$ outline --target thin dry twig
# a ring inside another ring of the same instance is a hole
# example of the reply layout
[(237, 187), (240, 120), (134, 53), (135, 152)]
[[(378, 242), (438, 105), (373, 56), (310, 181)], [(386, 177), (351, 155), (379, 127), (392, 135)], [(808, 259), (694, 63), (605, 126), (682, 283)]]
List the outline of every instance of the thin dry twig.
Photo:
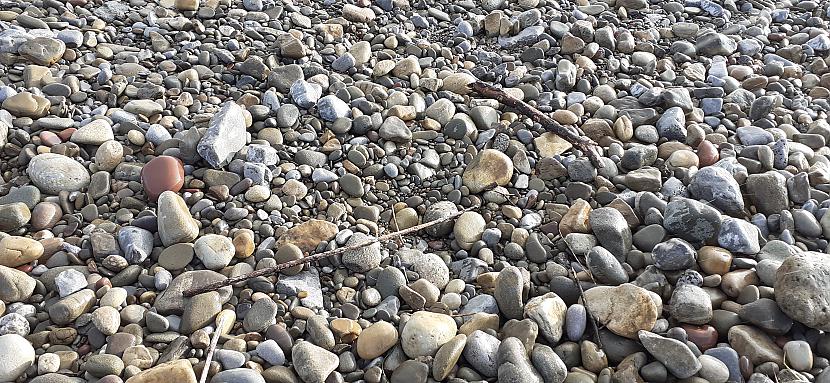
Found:
[(369, 245), (383, 241), (397, 238), (401, 236), (421, 230), (457, 217), (473, 208), (471, 207), (451, 214), (444, 218), (435, 220), (408, 228), (403, 230), (392, 232), (376, 238), (367, 240), (353, 245), (346, 246), (300, 258), (271, 267), (265, 268), (246, 274), (241, 275), (199, 287), (188, 289), (183, 292), (184, 297), (189, 297), (206, 292), (213, 291), (223, 287), (246, 281), (253, 278), (275, 274), (281, 271), (295, 266), (320, 260), (332, 256), (338, 255), (351, 250), (356, 250)]
[[(601, 350), (603, 348), (601, 340), (599, 336), (599, 327), (596, 320), (587, 308), (587, 302), (585, 298), (584, 290), (581, 285), (576, 272), (572, 265), (570, 266), (570, 270), (573, 276), (573, 279), (579, 289), (582, 300), (586, 305), (585, 309), (587, 318), (591, 322), (593, 329), (594, 333), (596, 336), (596, 343)], [(565, 252), (571, 255), (574, 259), (585, 271), (589, 270), (579, 260), (577, 256), (571, 252)], [(593, 276), (589, 271), (588, 274), (594, 283), (596, 284), (596, 281)]]
[(398, 233), (398, 235), (396, 239), (396, 243), (400, 246), (403, 244), (403, 239), (401, 235), (400, 236), (398, 228), (399, 229), (394, 206), (391, 210), (392, 214), (393, 228), (393, 233)]
[(599, 146), (591, 139), (576, 133), (574, 131), (563, 126), (544, 113), (523, 101), (516, 98), (505, 92), (501, 89), (480, 81), (476, 81), (468, 85), (472, 90), (486, 97), (494, 99), (516, 110), (540, 124), (548, 131), (552, 132), (570, 143), (576, 148), (585, 153), (596, 168), (602, 168), (604, 164), (600, 161), (601, 153)]
[(462, 313), (464, 314), (459, 313), (450, 315), (450, 317), (456, 318), (457, 317), (463, 318), (465, 317), (472, 316), (480, 312), (472, 312), (470, 313)]
[(223, 326), (227, 316), (222, 316), (218, 322), (209, 346), (204, 366), (202, 370), (200, 378), (199, 383), (206, 383), (208, 377), (208, 373), (211, 361), (220, 336), (220, 330)]

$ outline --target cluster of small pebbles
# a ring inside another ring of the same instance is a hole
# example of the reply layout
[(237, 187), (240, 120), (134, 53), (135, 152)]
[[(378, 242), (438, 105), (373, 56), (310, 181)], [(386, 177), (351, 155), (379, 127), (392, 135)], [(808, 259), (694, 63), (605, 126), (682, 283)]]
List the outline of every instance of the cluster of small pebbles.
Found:
[[(496, 381), (521, 383), (662, 382), (707, 383), (830, 383), (830, 81), (830, 3), (814, 0), (26, 0), (0, 2), (0, 382), (195, 383), (204, 371), (210, 383), (402, 383)], [(601, 157), (597, 163), (525, 114), (470, 90), (475, 80), (491, 84), (597, 143)], [(442, 222), (417, 232), (186, 298), (185, 291), (314, 254), (359, 243), (435, 220)], [(210, 342), (219, 340), (209, 363)]]

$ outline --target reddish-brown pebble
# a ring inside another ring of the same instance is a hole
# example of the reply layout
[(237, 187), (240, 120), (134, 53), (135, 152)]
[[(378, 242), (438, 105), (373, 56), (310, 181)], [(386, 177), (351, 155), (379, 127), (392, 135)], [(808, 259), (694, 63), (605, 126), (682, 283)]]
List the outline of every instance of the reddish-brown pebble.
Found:
[(33, 230), (51, 229), (62, 218), (63, 214), (61, 207), (57, 203), (51, 202), (40, 202), (33, 208), (31, 215), (32, 217), (30, 222)]
[(96, 290), (100, 288), (105, 286), (112, 287), (112, 285), (109, 279), (105, 277), (102, 278), (95, 282), (95, 288)]
[(710, 141), (704, 140), (698, 146), (698, 150), (697, 154), (699, 159), (699, 167), (709, 166), (717, 162), (719, 158), (719, 154), (717, 148)]
[(782, 336), (778, 336), (774, 338), (774, 342), (780, 347), (783, 348), (786, 343), (787, 343), (792, 340), (792, 339)]
[(718, 332), (713, 326), (707, 325), (703, 325), (699, 326), (687, 324), (680, 325), (687, 332), (687, 339), (693, 343), (702, 351), (704, 351), (717, 345), (718, 337)]
[(81, 356), (88, 354), (91, 350), (91, 346), (89, 344), (85, 344), (77, 348), (77, 353)]
[(184, 170), (181, 161), (175, 157), (167, 156), (158, 156), (150, 161), (142, 168), (141, 175), (141, 179), (147, 199), (154, 202), (165, 191), (179, 192), (184, 184)]
[(57, 134), (60, 138), (63, 141), (67, 141), (77, 129), (75, 128), (68, 128), (64, 130), (63, 130)]
[(56, 145), (62, 142), (61, 138), (53, 132), (49, 131), (42, 131), (39, 135), (42, 144), (49, 147)]

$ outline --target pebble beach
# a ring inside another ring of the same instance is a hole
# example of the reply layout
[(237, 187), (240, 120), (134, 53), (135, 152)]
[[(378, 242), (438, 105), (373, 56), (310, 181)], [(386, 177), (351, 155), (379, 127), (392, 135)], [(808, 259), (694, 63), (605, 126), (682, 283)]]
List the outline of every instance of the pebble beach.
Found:
[[(0, 0), (0, 382), (67, 383), (425, 383), (429, 382), (598, 383), (830, 383), (830, 3), (815, 0)], [(293, 267), (248, 278), (247, 274), (293, 261)], [(299, 262), (324, 251), (337, 255)]]

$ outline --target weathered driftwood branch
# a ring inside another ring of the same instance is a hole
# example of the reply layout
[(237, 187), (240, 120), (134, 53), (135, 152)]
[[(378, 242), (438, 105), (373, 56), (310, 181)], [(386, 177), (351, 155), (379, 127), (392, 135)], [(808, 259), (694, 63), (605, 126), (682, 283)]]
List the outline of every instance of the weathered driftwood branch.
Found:
[(480, 81), (475, 81), (468, 86), (473, 90), (483, 96), (494, 99), (506, 105), (515, 109), (522, 114), (530, 118), (541, 125), (547, 130), (557, 135), (568, 142), (588, 156), (593, 165), (598, 168), (604, 167), (600, 160), (601, 152), (599, 146), (590, 138), (578, 134), (572, 130), (563, 126), (544, 113), (523, 101), (516, 98), (505, 92), (501, 89)]
[(331, 256), (338, 255), (351, 250), (356, 250), (369, 245), (383, 241), (394, 239), (400, 236), (415, 232), (449, 220), (459, 216), (470, 209), (469, 208), (454, 213), (444, 218), (435, 220), (398, 231), (392, 232), (379, 237), (358, 243), (311, 255), (302, 258), (279, 264), (275, 266), (261, 269), (250, 273), (241, 275), (217, 282), (208, 284), (200, 287), (188, 289), (183, 292), (183, 296), (190, 297), (203, 293), (216, 290), (222, 287), (246, 281), (256, 277), (272, 275), (291, 267), (320, 260)]

